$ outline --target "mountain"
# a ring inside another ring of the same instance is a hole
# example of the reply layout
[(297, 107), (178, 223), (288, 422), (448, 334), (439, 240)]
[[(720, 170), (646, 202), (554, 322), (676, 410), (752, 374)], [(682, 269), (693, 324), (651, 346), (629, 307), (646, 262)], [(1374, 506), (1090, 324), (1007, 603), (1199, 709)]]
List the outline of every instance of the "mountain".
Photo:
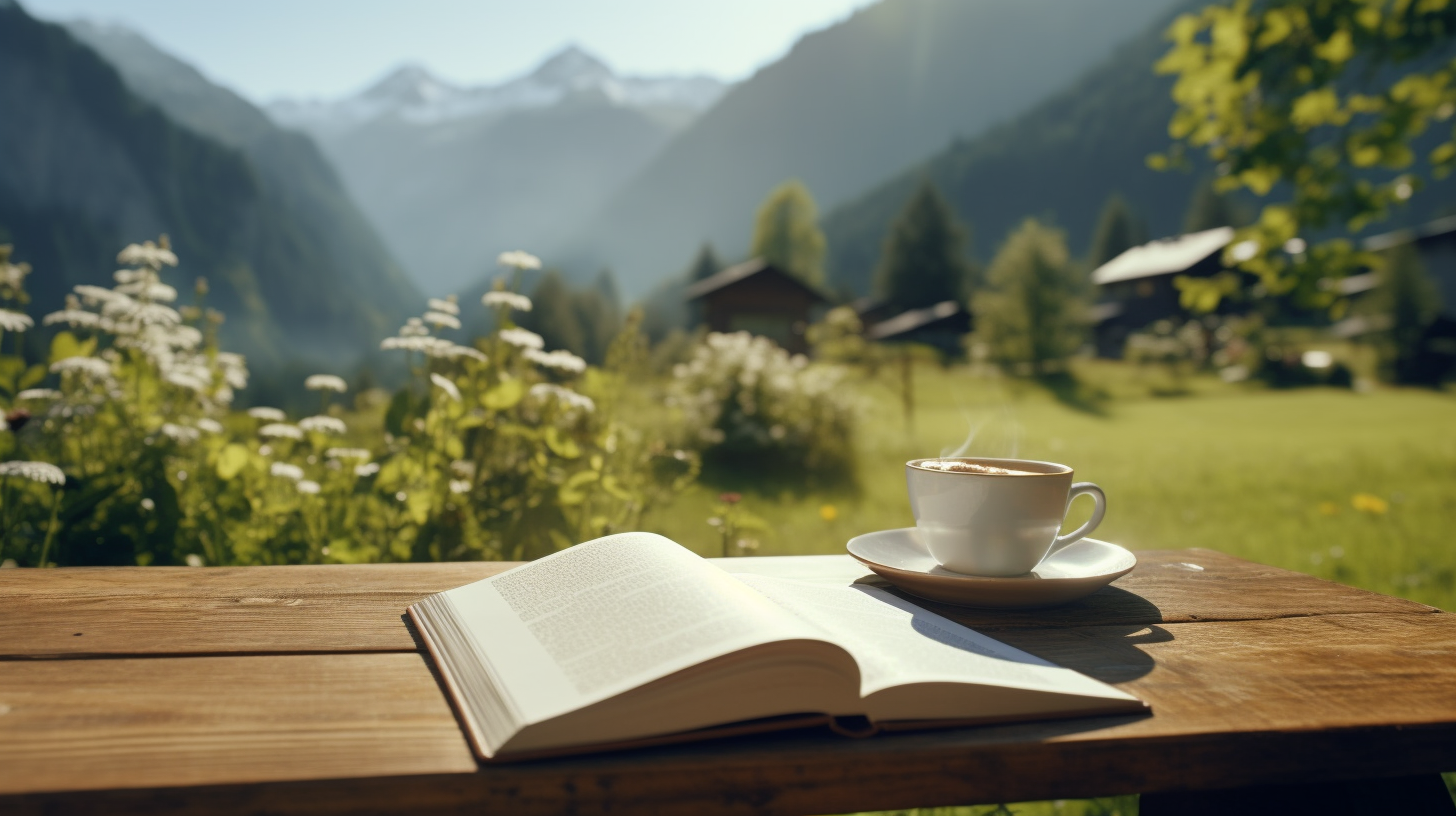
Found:
[[(362, 213), (356, 207), (330, 164), (308, 136), (278, 127), (262, 111), (234, 93), (211, 82), (191, 66), (162, 51), (141, 36), (125, 28), (82, 21), (67, 24), (71, 34), (104, 57), (118, 71), (130, 91), (153, 104), (179, 125), (241, 154), (255, 174), (259, 207), (269, 214), (273, 232), (256, 235), (260, 266), (261, 294), (274, 318), (298, 345), (331, 357), (373, 346), (419, 306), (421, 296)], [(319, 313), (335, 315), (321, 326)]]
[(959, 137), (971, 137), (1021, 113), (1107, 56), (1116, 44), (1167, 10), (1173, 0), (1124, 0), (1094, 3), (1077, 0), (883, 0), (828, 28), (803, 37), (785, 57), (728, 91), (722, 100), (677, 137), (561, 249), (545, 248), (576, 267), (612, 266), (626, 290), (635, 295), (686, 264), (705, 239), (732, 255), (746, 250), (755, 208), (772, 187), (793, 176), (803, 180), (826, 211)]
[[(1190, 170), (1159, 172), (1146, 167), (1146, 157), (1169, 149), (1168, 123), (1175, 109), (1171, 97), (1172, 77), (1154, 74), (1152, 66), (1171, 46), (1163, 34), (1176, 15), (1203, 7), (1203, 0), (1182, 0), (1117, 48), (1113, 55), (1021, 115), (974, 139), (959, 139), (927, 160), (904, 170), (863, 195), (832, 210), (821, 220), (829, 248), (828, 275), (833, 288), (868, 294), (889, 225), (925, 177), (938, 187), (973, 234), (973, 251), (983, 262), (994, 254), (1003, 238), (1026, 217), (1037, 217), (1066, 231), (1070, 250), (1081, 256), (1090, 244), (1102, 207), (1114, 192), (1126, 200), (1154, 237), (1178, 235), (1196, 186), (1213, 171), (1204, 158), (1192, 154)], [(1406, 208), (1394, 214), (1392, 221), (1370, 228), (1376, 231), (1433, 218), (1456, 196), (1456, 179), (1434, 182)], [(1417, 151), (1424, 154), (1436, 145), (1430, 141)]]
[(556, 54), (527, 75), (495, 86), (459, 87), (435, 77), (420, 66), (404, 66), (356, 96), (328, 102), (281, 101), (268, 106), (274, 120), (312, 133), (336, 164), (354, 196), (424, 289), (436, 295), (480, 284), (501, 251), (520, 248), (534, 251), (558, 242), (561, 233), (596, 210), (613, 191), (653, 156), (670, 137), (720, 96), (723, 85), (708, 77), (668, 78), (617, 77), (606, 64), (574, 46)]

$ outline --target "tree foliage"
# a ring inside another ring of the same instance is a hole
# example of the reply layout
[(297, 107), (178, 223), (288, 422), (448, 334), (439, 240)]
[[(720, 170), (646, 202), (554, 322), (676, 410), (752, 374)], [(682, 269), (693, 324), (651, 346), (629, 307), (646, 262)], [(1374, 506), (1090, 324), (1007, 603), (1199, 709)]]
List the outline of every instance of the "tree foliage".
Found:
[(1147, 243), (1148, 235), (1146, 224), (1134, 214), (1131, 207), (1122, 196), (1113, 193), (1104, 205), (1095, 230), (1089, 252), (1088, 262), (1091, 269), (1096, 269), (1129, 249)]
[(1063, 233), (1029, 218), (1009, 236), (987, 270), (987, 289), (975, 295), (974, 308), (977, 335), (987, 348), (993, 361), (1013, 372), (1040, 374), (1055, 372), (1080, 345), (1085, 321), (1084, 278), (1070, 261)]
[(1205, 151), (1219, 170), (1218, 191), (1246, 189), (1261, 197), (1272, 196), (1253, 225), (1242, 228), (1225, 253), (1225, 261), (1259, 275), (1262, 293), (1290, 296), (1296, 305), (1342, 309), (1337, 292), (1320, 281), (1343, 276), (1378, 260), (1356, 250), (1349, 240), (1331, 239), (1302, 251), (1297, 239), (1337, 225), (1356, 231), (1387, 216), (1392, 208), (1420, 191), (1423, 175), (1444, 176), (1456, 165), (1456, 144), (1448, 130), (1426, 155), (1417, 155), (1416, 140), (1433, 127), (1447, 128), (1456, 108), (1456, 65), (1448, 53), (1456, 32), (1456, 4), (1443, 0), (1240, 0), (1179, 17), (1167, 32), (1174, 45), (1156, 66), (1159, 72), (1177, 75), (1172, 95), (1178, 107), (1168, 129), (1177, 143), (1170, 155), (1149, 158), (1155, 168), (1176, 163), (1185, 147)]
[(925, 179), (903, 208), (886, 238), (881, 259), (876, 272), (876, 289), (879, 296), (897, 309), (924, 308), (947, 300), (964, 301), (972, 272), (965, 255), (966, 232), (957, 221), (949, 205), (931, 182)]
[(767, 197), (757, 212), (751, 253), (811, 284), (818, 285), (824, 281), (823, 265), (826, 249), (825, 238), (818, 225), (817, 207), (808, 189), (798, 179), (791, 179), (774, 189)]

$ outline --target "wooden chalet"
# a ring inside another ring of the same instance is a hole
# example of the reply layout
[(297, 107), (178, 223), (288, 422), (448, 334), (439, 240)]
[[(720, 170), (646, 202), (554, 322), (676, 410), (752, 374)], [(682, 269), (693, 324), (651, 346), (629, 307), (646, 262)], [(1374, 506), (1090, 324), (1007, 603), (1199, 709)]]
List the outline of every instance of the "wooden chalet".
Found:
[(914, 343), (933, 347), (948, 355), (959, 355), (962, 350), (962, 339), (972, 328), (971, 315), (959, 302), (949, 300), (925, 308), (909, 310), (866, 327), (865, 336), (871, 340), (888, 343)]
[(745, 331), (771, 339), (792, 353), (807, 353), (806, 329), (817, 313), (829, 300), (823, 293), (791, 274), (758, 257), (723, 270), (688, 287), (684, 295), (689, 302), (698, 301), (706, 325), (713, 332)]

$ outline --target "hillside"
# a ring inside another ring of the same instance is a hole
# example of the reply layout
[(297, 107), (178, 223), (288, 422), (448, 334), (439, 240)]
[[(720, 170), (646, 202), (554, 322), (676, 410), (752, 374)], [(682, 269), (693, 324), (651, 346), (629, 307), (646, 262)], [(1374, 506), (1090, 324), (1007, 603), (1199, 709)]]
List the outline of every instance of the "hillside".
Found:
[(803, 37), (785, 57), (728, 91), (721, 101), (680, 134), (565, 247), (543, 247), (548, 259), (559, 259), (582, 274), (610, 265), (629, 294), (638, 295), (660, 279), (683, 268), (705, 239), (732, 257), (746, 251), (754, 210), (771, 188), (790, 177), (802, 178), (825, 211), (961, 136), (971, 137), (1024, 111), (1107, 56), (1115, 45), (1162, 13), (1173, 0), (1124, 0), (1114, 5), (1063, 0), (884, 0), (827, 29)]
[(144, 38), (124, 28), (80, 22), (67, 25), (72, 34), (99, 53), (118, 70), (130, 90), (159, 107), (178, 124), (244, 154), (257, 176), (260, 205), (277, 216), (276, 226), (287, 235), (284, 255), (268, 259), (272, 268), (259, 270), (268, 285), (264, 295), (271, 310), (292, 336), (311, 325), (319, 305), (311, 302), (307, 280), (336, 284), (345, 291), (333, 296), (341, 305), (358, 309), (359, 321), (349, 321), (342, 311), (339, 319), (360, 324), (354, 331), (339, 325), (351, 337), (343, 342), (373, 345), (415, 309), (422, 297), (351, 198), (330, 164), (308, 136), (277, 127), (265, 113), (232, 92), (209, 81), (193, 67), (156, 48)]
[(596, 58), (577, 48), (566, 48), (524, 76), (496, 86), (456, 87), (417, 66), (404, 66), (356, 96), (325, 102), (282, 101), (268, 107), (274, 119), (312, 132), (338, 168), (355, 198), (425, 290), (437, 295), (479, 285), (501, 251), (520, 248), (538, 252), (596, 210), (678, 130), (719, 97), (723, 85), (708, 77), (621, 77)]
[[(192, 291), (193, 280), (205, 275), (212, 287), (207, 303), (226, 312), (225, 343), (249, 355), (256, 370), (305, 356), (337, 366), (376, 346), (380, 336), (393, 329), (397, 309), (414, 305), (408, 285), (390, 292), (371, 291), (298, 214), (310, 206), (310, 199), (293, 188), (277, 188), (247, 155), (175, 122), (157, 107), (130, 91), (117, 70), (61, 27), (34, 20), (14, 3), (0, 3), (0, 154), (17, 159), (0, 163), (0, 239), (15, 244), (15, 258), (33, 263), (32, 310), (37, 315), (61, 307), (63, 296), (76, 283), (109, 283), (119, 247), (167, 232), (184, 264), (170, 279), (183, 293)], [(389, 309), (381, 304), (408, 295), (412, 302)]]
[[(821, 220), (829, 245), (828, 275), (834, 288), (868, 294), (887, 228), (923, 177), (930, 177), (973, 233), (972, 253), (982, 261), (989, 260), (1010, 230), (1024, 218), (1033, 216), (1065, 229), (1074, 255), (1086, 252), (1103, 205), (1114, 192), (1122, 196), (1155, 237), (1178, 234), (1195, 187), (1212, 169), (1197, 157), (1189, 171), (1156, 172), (1146, 166), (1147, 155), (1168, 149), (1167, 126), (1174, 109), (1170, 96), (1172, 77), (1155, 75), (1151, 67), (1169, 48), (1163, 33), (1176, 14), (1203, 6), (1199, 0), (1183, 1), (1116, 49), (1115, 54), (1025, 113), (979, 137), (959, 140), (925, 161), (913, 165), (858, 198), (832, 210)], [(1426, 220), (1447, 205), (1456, 185), (1449, 181), (1433, 185), (1408, 209), (1395, 215), (1394, 224)]]

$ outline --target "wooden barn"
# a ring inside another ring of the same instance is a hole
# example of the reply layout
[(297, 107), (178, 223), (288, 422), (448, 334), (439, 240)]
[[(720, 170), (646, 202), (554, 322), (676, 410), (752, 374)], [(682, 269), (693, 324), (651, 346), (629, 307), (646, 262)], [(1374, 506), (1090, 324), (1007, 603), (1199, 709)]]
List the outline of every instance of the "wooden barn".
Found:
[(824, 294), (791, 274), (761, 259), (756, 258), (723, 270), (688, 287), (684, 295), (689, 302), (698, 301), (705, 324), (713, 332), (745, 331), (771, 339), (792, 353), (807, 353), (808, 345), (805, 335), (808, 326), (828, 301)]

